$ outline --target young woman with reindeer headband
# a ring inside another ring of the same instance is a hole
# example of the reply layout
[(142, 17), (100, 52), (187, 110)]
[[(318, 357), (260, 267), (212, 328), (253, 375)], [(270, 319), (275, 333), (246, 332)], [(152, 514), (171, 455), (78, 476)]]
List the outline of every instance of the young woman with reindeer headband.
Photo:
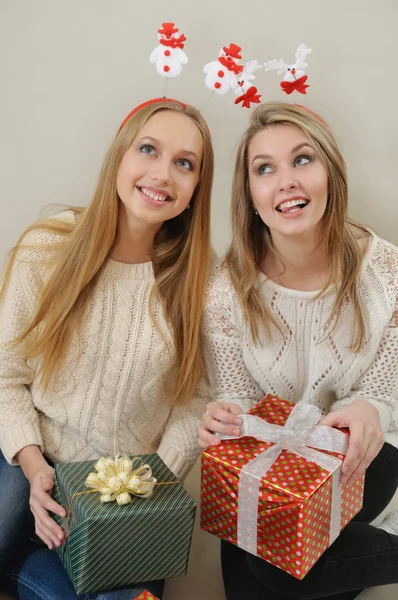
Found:
[(227, 600), (254, 600), (315, 599), (352, 600), (365, 588), (398, 582), (398, 511), (389, 514), (378, 529), (368, 524), (383, 511), (396, 492), (398, 479), (398, 249), (366, 228), (350, 221), (347, 216), (348, 189), (345, 164), (330, 129), (318, 116), (301, 107), (278, 102), (267, 102), (256, 108), (238, 149), (232, 192), (232, 242), (223, 263), (212, 276), (205, 313), (205, 327), (208, 349), (206, 353), (213, 400), (207, 407), (199, 433), (199, 443), (203, 448), (221, 441), (215, 434), (240, 435), (241, 415), (269, 393), (293, 401), (318, 405), (324, 416), (323, 425), (350, 428), (349, 448), (342, 469), (342, 484), (347, 486), (366, 471), (364, 507), (301, 581), (263, 560), (227, 542), (222, 541), (222, 563)]
[[(205, 374), (202, 343), (202, 313), (210, 261), (210, 205), (213, 170), (213, 150), (208, 128), (199, 111), (178, 101), (159, 98), (140, 105), (126, 118), (107, 153), (92, 201), (85, 209), (71, 209), (31, 225), (12, 251), (1, 292), (0, 335), (0, 418), (1, 436), (0, 475), (0, 571), (20, 598), (77, 598), (61, 561), (50, 549), (61, 545), (65, 533), (48, 514), (48, 510), (65, 517), (65, 509), (52, 500), (53, 476), (52, 463), (89, 460), (121, 452), (129, 455), (157, 452), (177, 477), (184, 478), (200, 453), (195, 435), (209, 397)], [(163, 581), (106, 593), (106, 598), (131, 598), (146, 588), (161, 597)], [(34, 530), (49, 548), (20, 550)]]

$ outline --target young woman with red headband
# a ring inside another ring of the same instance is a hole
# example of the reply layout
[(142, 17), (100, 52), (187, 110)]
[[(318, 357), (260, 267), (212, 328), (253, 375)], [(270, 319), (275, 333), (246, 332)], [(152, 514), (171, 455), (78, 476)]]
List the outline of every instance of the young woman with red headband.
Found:
[(379, 529), (368, 524), (381, 513), (395, 494), (398, 481), (398, 249), (367, 229), (347, 220), (348, 189), (345, 164), (331, 131), (318, 116), (305, 109), (284, 103), (270, 102), (257, 107), (239, 146), (232, 195), (233, 239), (225, 260), (212, 277), (205, 313), (205, 326), (209, 347), (207, 357), (214, 402), (209, 403), (199, 435), (201, 447), (220, 442), (213, 432), (239, 435), (240, 415), (269, 393), (295, 402), (306, 402), (318, 406), (324, 415), (323, 425), (350, 428), (350, 444), (342, 469), (342, 485), (348, 485), (366, 471), (364, 507), (309, 572), (302, 581), (233, 545), (222, 541), (222, 560), (227, 600), (262, 600), (311, 599), (352, 600), (365, 588), (398, 582), (398, 510), (389, 514)]
[[(76, 595), (60, 560), (50, 549), (61, 544), (64, 533), (47, 511), (64, 516), (66, 511), (51, 498), (54, 463), (88, 460), (125, 451), (129, 455), (157, 452), (178, 478), (184, 478), (199, 454), (195, 434), (208, 399), (202, 348), (202, 312), (210, 262), (210, 204), (213, 173), (213, 149), (207, 125), (196, 108), (160, 98), (137, 107), (124, 122), (106, 156), (93, 199), (85, 209), (72, 209), (33, 224), (23, 235), (11, 254), (1, 293), (0, 334), (1, 349), (0, 360), (0, 569), (10, 569), (5, 578), (20, 598), (75, 599)], [(164, 582), (148, 582), (128, 590), (114, 590), (94, 597), (112, 599), (131, 598), (146, 588), (161, 597)], [(34, 529), (48, 547), (18, 552)]]

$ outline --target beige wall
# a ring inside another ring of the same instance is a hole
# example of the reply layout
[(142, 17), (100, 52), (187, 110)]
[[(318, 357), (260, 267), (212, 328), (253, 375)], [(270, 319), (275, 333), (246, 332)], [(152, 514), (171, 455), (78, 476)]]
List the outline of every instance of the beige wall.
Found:
[[(248, 120), (248, 110), (233, 106), (234, 95), (213, 99), (205, 104), (209, 94), (204, 85), (203, 64), (216, 59), (221, 46), (234, 42), (242, 46), (244, 59), (256, 58), (261, 62), (278, 56), (292, 61), (296, 46), (302, 41), (314, 49), (309, 58), (309, 81), (311, 85), (305, 104), (325, 117), (336, 134), (348, 163), (352, 217), (373, 226), (381, 235), (398, 245), (397, 150), (398, 114), (397, 38), (398, 0), (319, 0), (271, 2), (264, 0), (226, 1), (153, 0), (149, 2), (134, 0), (0, 0), (0, 166), (1, 180), (0, 261), (22, 231), (46, 204), (53, 203), (82, 205), (88, 202), (105, 152), (120, 122), (133, 106), (149, 98), (163, 94), (163, 81), (149, 62), (149, 56), (157, 41), (156, 32), (162, 21), (174, 20), (188, 40), (186, 46), (189, 62), (180, 78), (169, 82), (168, 94), (201, 107), (210, 127), (215, 147), (217, 164), (213, 208), (213, 238), (216, 249), (222, 253), (229, 240), (228, 212), (230, 184), (236, 143)], [(216, 555), (217, 541), (206, 534), (195, 535), (190, 581), (173, 583), (168, 598), (222, 599)], [(259, 72), (257, 82), (265, 99), (287, 99), (280, 90), (277, 74)], [(198, 473), (193, 472), (189, 484), (196, 496)]]

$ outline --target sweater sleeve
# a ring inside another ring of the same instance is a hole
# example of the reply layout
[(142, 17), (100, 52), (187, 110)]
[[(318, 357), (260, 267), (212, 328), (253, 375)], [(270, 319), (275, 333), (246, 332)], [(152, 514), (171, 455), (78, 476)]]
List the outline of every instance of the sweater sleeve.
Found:
[(188, 406), (177, 406), (172, 410), (164, 431), (157, 453), (176, 476), (183, 480), (194, 465), (199, 455), (201, 449), (198, 444), (198, 430), (202, 423), (202, 418), (207, 404), (210, 400), (209, 384), (206, 378), (203, 378), (199, 384), (196, 396), (192, 399)]
[(7, 461), (12, 465), (15, 454), (24, 447), (28, 445), (38, 445), (43, 452), (43, 443), (39, 423), (39, 416), (34, 406), (29, 388), (33, 381), (33, 375), (32, 370), (26, 361), (21, 358), (18, 346), (10, 345), (23, 331), (27, 327), (35, 313), (36, 303), (41, 284), (36, 262), (30, 260), (29, 251), (19, 251), (12, 270), (11, 277), (0, 307), (0, 442), (3, 453)]
[(385, 328), (376, 354), (371, 364), (354, 385), (346, 397), (333, 403), (331, 407), (331, 411), (339, 410), (354, 400), (360, 398), (365, 399), (378, 409), (384, 434), (388, 432), (393, 415), (398, 405), (398, 250), (389, 244), (385, 244), (381, 268), (384, 285), (385, 293), (391, 308), (391, 316), (388, 324)]
[(205, 312), (206, 360), (211, 387), (211, 396), (213, 401), (220, 401), (236, 403), (241, 406), (243, 413), (248, 410), (264, 397), (263, 391), (248, 369), (244, 360), (243, 347), (244, 341), (242, 329), (233, 322), (233, 302), (238, 303), (225, 266), (219, 266), (214, 272), (210, 283)]

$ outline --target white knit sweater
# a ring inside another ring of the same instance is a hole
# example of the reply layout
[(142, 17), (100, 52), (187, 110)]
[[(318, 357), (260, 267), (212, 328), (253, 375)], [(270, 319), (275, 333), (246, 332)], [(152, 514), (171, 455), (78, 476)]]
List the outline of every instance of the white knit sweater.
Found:
[[(80, 333), (80, 355), (76, 343), (71, 346), (58, 377), (54, 391), (43, 394), (35, 383), (37, 364), (28, 364), (20, 359), (17, 351), (5, 345), (22, 331), (34, 313), (43, 275), (43, 267), (38, 260), (38, 250), (25, 250), (23, 260), (15, 263), (10, 286), (0, 311), (0, 440), (2, 450), (9, 463), (20, 449), (31, 444), (37, 444), (53, 462), (89, 460), (122, 452), (132, 455), (156, 451), (177, 476), (184, 477), (198, 456), (197, 432), (209, 395), (208, 385), (203, 381), (197, 395), (187, 407), (170, 408), (167, 397), (162, 387), (162, 374), (168, 367), (170, 358), (162, 338), (152, 324), (148, 309), (149, 296), (154, 280), (152, 263), (126, 264), (108, 261), (89, 302)], [(51, 244), (57, 237), (45, 231), (30, 233), (26, 243)], [(155, 313), (156, 319), (169, 342), (171, 338), (166, 326), (161, 305), (157, 303)], [(74, 219), (72, 212), (64, 212), (59, 218)]]
[(333, 337), (323, 339), (322, 328), (330, 313), (335, 297), (333, 291), (323, 298), (315, 300), (316, 292), (299, 291), (285, 288), (261, 275), (258, 281), (261, 297), (273, 314), (283, 333), (274, 332), (270, 342), (263, 333), (259, 346), (253, 343), (248, 327), (244, 322), (243, 313), (225, 267), (220, 266), (212, 277), (205, 316), (205, 327), (208, 341), (207, 358), (213, 400), (235, 402), (246, 411), (268, 393), (296, 402), (301, 401), (317, 405), (324, 414), (342, 407), (358, 397), (365, 398), (378, 408), (386, 440), (398, 448), (398, 249), (374, 234), (363, 262), (360, 279), (359, 293), (367, 326), (366, 341), (363, 350), (356, 354), (349, 350), (353, 319), (351, 304), (346, 305)]

